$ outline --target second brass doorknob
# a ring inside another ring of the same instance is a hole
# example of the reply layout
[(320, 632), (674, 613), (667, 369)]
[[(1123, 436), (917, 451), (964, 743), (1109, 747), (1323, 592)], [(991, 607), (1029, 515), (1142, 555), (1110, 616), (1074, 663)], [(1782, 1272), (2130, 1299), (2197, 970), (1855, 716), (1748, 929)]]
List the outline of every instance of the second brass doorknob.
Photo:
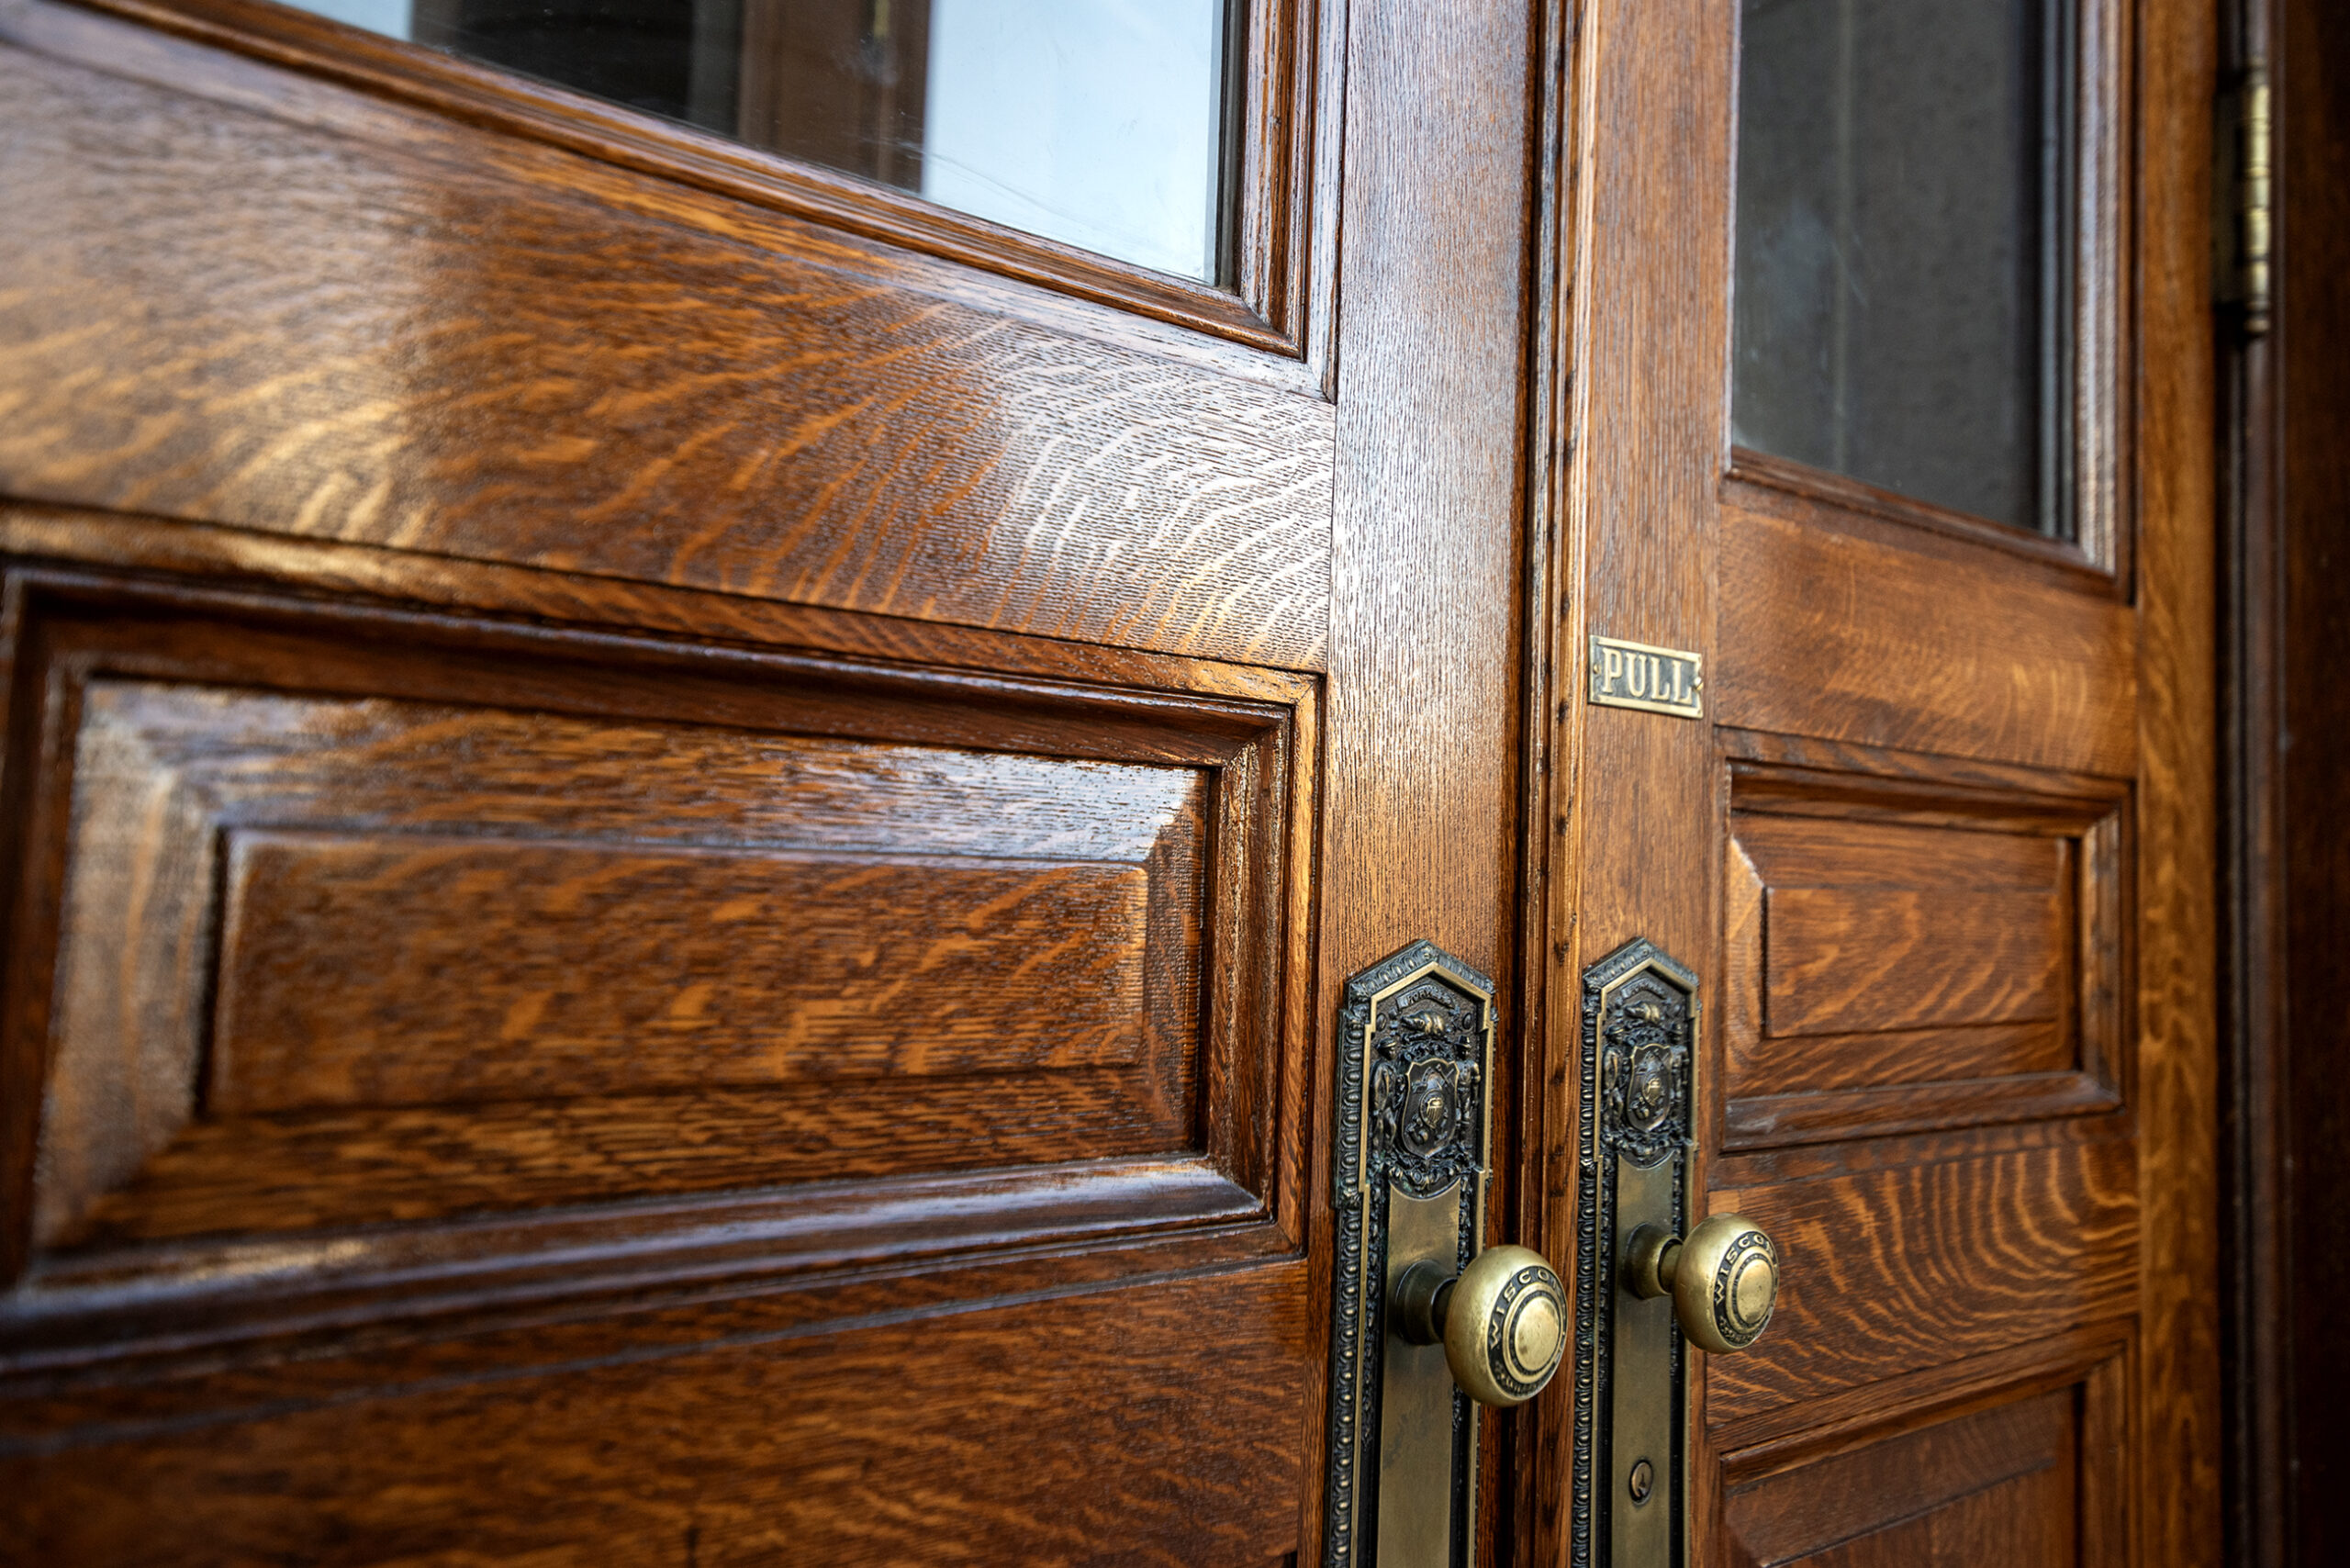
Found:
[(1676, 1319), (1692, 1344), (1714, 1353), (1730, 1353), (1749, 1348), (1766, 1328), (1774, 1309), (1778, 1287), (1778, 1259), (1774, 1242), (1758, 1226), (1738, 1215), (1718, 1215), (1699, 1223), (1684, 1240), (1655, 1226), (1642, 1226), (1633, 1233), (1626, 1255), (1627, 1283), (1636, 1295), (1648, 1299), (1672, 1294)]

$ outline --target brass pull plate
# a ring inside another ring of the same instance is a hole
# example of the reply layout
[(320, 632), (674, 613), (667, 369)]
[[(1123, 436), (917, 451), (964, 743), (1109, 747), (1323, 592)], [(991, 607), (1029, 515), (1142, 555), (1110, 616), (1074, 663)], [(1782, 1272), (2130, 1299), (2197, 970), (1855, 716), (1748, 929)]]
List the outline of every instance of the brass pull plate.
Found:
[(1423, 940), (1360, 972), (1348, 982), (1338, 1033), (1334, 1178), (1336, 1244), (1324, 1568), (1473, 1568), (1478, 1415), (1454, 1381), (1442, 1343), (1412, 1343), (1387, 1320), (1398, 1285), (1414, 1264), (1434, 1265), (1448, 1278), (1460, 1274), (1482, 1249), (1488, 1183), (1494, 986), (1488, 977)]
[(1592, 703), (1693, 719), (1704, 718), (1702, 658), (1698, 654), (1594, 634), (1589, 638), (1589, 700)]
[(1584, 971), (1581, 1041), (1583, 1102), (1579, 1136), (1580, 1176), (1576, 1284), (1572, 1568), (1677, 1568), (1686, 1561), (1686, 1351), (1669, 1297), (1642, 1298), (1623, 1266), (1633, 1233), (1651, 1226), (1673, 1238), (1688, 1234), (1690, 1129), (1700, 1004), (1696, 976), (1644, 938), (1617, 949)]

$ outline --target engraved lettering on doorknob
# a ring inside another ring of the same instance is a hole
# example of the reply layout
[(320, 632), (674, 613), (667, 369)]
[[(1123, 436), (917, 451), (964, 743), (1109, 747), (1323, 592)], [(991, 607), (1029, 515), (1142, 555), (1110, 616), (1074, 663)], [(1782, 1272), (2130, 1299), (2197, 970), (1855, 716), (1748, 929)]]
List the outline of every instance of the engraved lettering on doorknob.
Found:
[(1780, 1266), (1774, 1244), (1758, 1226), (1738, 1215), (1718, 1215), (1701, 1222), (1684, 1241), (1659, 1226), (1644, 1225), (1636, 1229), (1626, 1248), (1625, 1283), (1635, 1295), (1644, 1300), (1672, 1294), (1675, 1317), (1689, 1342), (1716, 1354), (1733, 1353), (1751, 1346), (1768, 1326), (1776, 1304)]
[(1484, 1249), (1455, 1278), (1433, 1263), (1416, 1263), (1399, 1277), (1390, 1303), (1395, 1332), (1409, 1344), (1442, 1344), (1456, 1383), (1474, 1401), (1501, 1408), (1521, 1404), (1539, 1394), (1556, 1373), (1566, 1346), (1565, 1297), (1560, 1277), (1538, 1253), (1523, 1247), (1499, 1246)]

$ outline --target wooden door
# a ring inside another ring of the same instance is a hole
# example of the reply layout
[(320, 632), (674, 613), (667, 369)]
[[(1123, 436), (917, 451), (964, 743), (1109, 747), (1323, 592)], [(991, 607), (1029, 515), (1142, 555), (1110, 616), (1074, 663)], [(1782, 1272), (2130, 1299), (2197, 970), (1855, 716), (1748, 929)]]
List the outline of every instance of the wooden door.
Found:
[[(1784, 1288), (1766, 1336), (1744, 1354), (1695, 1358), (1690, 1422), (1692, 1562), (2113, 1564), (2216, 1562), (2218, 1433), (2214, 1352), (2210, 335), (2207, 177), (2215, 17), (2199, 5), (1599, 4), (1580, 12), (1578, 59), (1551, 145), (1572, 204), (1545, 240), (1568, 307), (1552, 330), (1544, 486), (1553, 503), (1556, 701), (1545, 819), (1552, 823), (1549, 1238), (1563, 1249), (1574, 1235), (1575, 1130), (1594, 1092), (1575, 1030), (1583, 972), (1632, 938), (1651, 939), (1698, 977), (1695, 1210), (1745, 1214), (1776, 1239)], [(1702, 722), (1588, 701), (1587, 637), (1615, 637), (1703, 655)], [(2006, 299), (2017, 398), (1972, 426), (1980, 314)], [(1556, 1405), (1539, 1417), (1550, 1463), (1571, 1465), (1588, 1436)], [(1802, 265), (1844, 290), (1818, 310), (1771, 270)], [(1968, 206), (2004, 156), (2015, 159), (2007, 212)], [(1986, 251), (2009, 218), (2039, 249), (2002, 259)], [(2014, 468), (2000, 480), (1998, 420), (2018, 409)], [(2018, 24), (2008, 55), (1961, 34)], [(1604, 1562), (1606, 1541), (1574, 1536), (1561, 1556)], [(1806, 396), (1832, 440), (1807, 448)]]
[[(1330, 1037), (1344, 977), (1422, 937), (1501, 979), (1500, 1145), (1516, 1148), (1522, 466), (1534, 19), (1515, 4), (1241, 5), (1227, 286), (1130, 266), (581, 95), (252, 0), (0, 1), (0, 531), (9, 670), (0, 823), (8, 924), (0, 1081), (0, 1557), (50, 1562), (1301, 1562), (1319, 1555), (1328, 1331)], [(1505, 1159), (1493, 1232), (1510, 1236), (1518, 1188)], [(1483, 1495), (1509, 1499), (1497, 1421)]]

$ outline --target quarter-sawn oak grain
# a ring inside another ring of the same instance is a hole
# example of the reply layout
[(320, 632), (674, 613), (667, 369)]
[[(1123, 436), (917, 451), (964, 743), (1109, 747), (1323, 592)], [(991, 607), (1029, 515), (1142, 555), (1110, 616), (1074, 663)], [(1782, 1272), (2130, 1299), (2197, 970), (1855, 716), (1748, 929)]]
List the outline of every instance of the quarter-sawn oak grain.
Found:
[[(2210, 989), (2189, 983), (2210, 924), (2208, 782), (2190, 778), (2210, 628), (2193, 615), (2210, 578), (2207, 322), (2192, 300), (2207, 221), (2184, 197), (2207, 134), (2191, 39), (2211, 17), (2201, 0), (2137, 8), (2091, 0), (2074, 7), (2073, 151), (2065, 311), (2074, 333), (2064, 441), (2077, 535), (2043, 541), (1733, 448), (1729, 413), (1734, 192), (1735, 6), (1578, 6), (1574, 95), (1554, 172), (1571, 212), (1572, 322), (1551, 383), (1572, 390), (1545, 430), (1568, 474), (1554, 505), (1567, 562), (1560, 691), (1579, 694), (1586, 633), (1700, 653), (1710, 729), (1562, 701), (1550, 941), (1549, 1126), (1575, 1125), (1576, 989), (1582, 969), (1634, 935), (1655, 941), (1702, 977), (1708, 1028), (1698, 1048), (1693, 1215), (1736, 1208), (1778, 1238), (1784, 1268), (1780, 1313), (1755, 1349), (1696, 1361), (1690, 1506), (1696, 1560), (1712, 1565), (1941, 1559), (2027, 1564), (2210, 1562), (2194, 1524), (2210, 1496), (2193, 1450), (2213, 1369), (2195, 1305), (2207, 1167)], [(1907, 1514), (1870, 1481), (1962, 1470), (1999, 1408), (2047, 1418), (2038, 1438), (2000, 1437), (2047, 1461), (2020, 1474), (1986, 1473)], [(1547, 1206), (1556, 1246), (1573, 1210), (1563, 1178)], [(1563, 1557), (1579, 1521), (1559, 1519), (1545, 1549)], [(1759, 1527), (1769, 1515), (1819, 1522), (1774, 1536)], [(1886, 1511), (1827, 1522), (1839, 1498)], [(1562, 1455), (1564, 1416), (1537, 1417)]]
[(727, 242), (487, 174), (466, 174), (302, 127), (0, 48), (0, 90), (17, 113), (0, 204), (48, 216), (20, 238), (0, 312), (0, 491), (204, 521), (1183, 653), (1315, 668), (1325, 658), (1333, 415), (1327, 404), (893, 287), (845, 248), (796, 254)]
[[(0, 1540), (61, 1554), (372, 1562), (1037, 1559), (1266, 1564), (1319, 1552), (1331, 999), (1347, 971), (1426, 935), (1509, 981), (1519, 702), (1528, 15), (1400, 0), (1249, 10), (1301, 30), (1248, 63), (1240, 299), (1113, 288), (984, 225), (916, 252), (639, 152), (691, 148), (551, 91), (481, 92), (389, 41), (320, 52), (323, 24), (240, 28), (249, 7), (182, 8), (161, 31), (39, 0), (0, 0), (6, 196), (38, 219), (5, 233), (0, 498), (9, 703), (0, 847), (12, 897), (1, 1033)], [(34, 1225), (47, 1089), (70, 1079), (86, 1156), (67, 1218)], [(1480, 1495), (1501, 1506), (1517, 1481), (1495, 1421)], [(1505, 1012), (1495, 1126), (1508, 1126), (1518, 1055)], [(108, 934), (129, 932), (129, 987), (100, 991)]]

